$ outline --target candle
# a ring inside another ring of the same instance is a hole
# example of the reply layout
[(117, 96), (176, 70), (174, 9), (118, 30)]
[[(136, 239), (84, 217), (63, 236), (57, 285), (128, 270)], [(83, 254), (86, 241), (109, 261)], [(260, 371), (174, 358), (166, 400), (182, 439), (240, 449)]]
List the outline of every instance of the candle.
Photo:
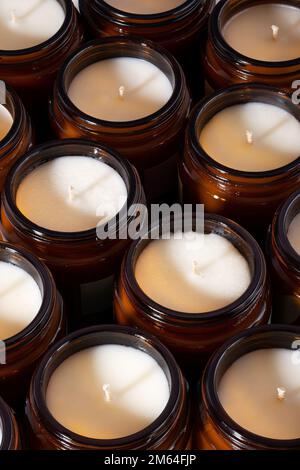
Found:
[(288, 229), (287, 237), (294, 250), (296, 251), (299, 256), (300, 254), (300, 213), (298, 213), (293, 219)]
[(96, 228), (99, 223), (104, 224), (119, 212), (127, 199), (127, 191), (125, 183), (119, 173), (110, 166), (96, 159), (82, 156), (69, 156), (56, 158), (39, 166), (25, 177), (18, 188), (16, 200), (17, 206), (28, 219), (41, 227), (61, 232), (78, 232)]
[(206, 153), (216, 161), (230, 168), (239, 170), (256, 172), (273, 170), (284, 166), (296, 160), (300, 154), (300, 123), (294, 116), (282, 108), (261, 102), (247, 102), (249, 103), (230, 106), (217, 113), (204, 127), (200, 133), (199, 140), (200, 144)]
[(285, 61), (299, 58), (300, 52), (300, 9), (291, 5), (270, 3), (270, 4), (255, 5), (241, 11), (232, 17), (224, 26), (222, 32), (224, 38), (231, 47), (240, 53), (251, 58), (264, 61)]
[(281, 348), (272, 348), (256, 350), (246, 354), (233, 363), (220, 380), (218, 391), (218, 396), (223, 407), (229, 416), (243, 428), (257, 435), (275, 439), (300, 439), (300, 431), (299, 409), (300, 401), (300, 362), (294, 360), (295, 351)]
[(117, 57), (112, 59), (106, 59), (90, 65), (77, 74), (71, 83), (68, 92), (69, 98), (81, 111), (95, 118), (115, 122), (123, 122), (136, 120), (151, 115), (163, 107), (169, 100), (173, 93), (173, 88), (167, 76), (157, 67), (149, 61), (130, 57)]
[(190, 313), (210, 312), (225, 307), (239, 298), (247, 289), (251, 281), (250, 269), (246, 260), (229, 240), (223, 237), (213, 233), (206, 235), (191, 232), (183, 234), (178, 233), (169, 240), (156, 240), (147, 245), (138, 258), (135, 269), (136, 279), (141, 289), (153, 300), (157, 303), (172, 310)]
[(5, 50), (19, 50), (35, 46), (47, 40), (56, 34), (63, 24), (65, 17), (65, 13), (63, 8), (60, 3), (56, 0), (1, 0), (0, 5), (0, 49)]
[(0, 340), (5, 340), (15, 335), (23, 330), (33, 321), (40, 309), (42, 302), (42, 296), (38, 285), (30, 275), (22, 269), (10, 263), (0, 261), (0, 277), (1, 281), (0, 294)]
[(13, 119), (9, 111), (2, 105), (0, 105), (0, 141), (6, 136), (11, 128), (13, 123)]
[(55, 419), (66, 428), (80, 435), (91, 438), (102, 439), (113, 439), (128, 436), (142, 430), (152, 423), (164, 411), (170, 396), (170, 392), (167, 377), (157, 362), (148, 354), (132, 347), (115, 344), (107, 344), (90, 347), (74, 354), (59, 365), (50, 378), (47, 389), (46, 396), (47, 407)]
[(145, 1), (135, 0), (105, 0), (105, 3), (115, 8), (125, 12), (136, 14), (146, 15), (151, 14), (157, 14), (169, 11), (178, 7), (182, 5), (188, 1), (186, 0), (164, 0), (163, 2), (160, 0), (150, 0)]

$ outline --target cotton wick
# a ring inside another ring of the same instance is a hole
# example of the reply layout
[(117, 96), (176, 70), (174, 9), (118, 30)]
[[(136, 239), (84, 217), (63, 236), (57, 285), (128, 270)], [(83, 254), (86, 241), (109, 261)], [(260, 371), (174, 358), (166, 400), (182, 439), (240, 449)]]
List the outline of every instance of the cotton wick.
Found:
[(286, 389), (282, 387), (278, 387), (277, 390), (277, 398), (279, 401), (283, 401), (286, 397)]
[(75, 190), (73, 186), (69, 186), (68, 190), (69, 200), (72, 201), (74, 200), (75, 196)]
[(120, 86), (119, 89), (119, 96), (122, 100), (124, 98), (125, 90), (125, 86)]
[(279, 33), (279, 27), (276, 25), (273, 25), (271, 26), (273, 38), (275, 41), (278, 37)]
[(246, 130), (246, 139), (248, 144), (251, 145), (253, 144), (253, 132), (252, 132), (248, 130)]
[(104, 393), (104, 397), (106, 402), (111, 402), (111, 396), (110, 385), (108, 384), (104, 384), (102, 388)]
[(194, 260), (192, 264), (193, 268), (193, 273), (199, 275), (201, 275), (201, 271), (199, 263), (195, 260)]
[(10, 18), (12, 23), (16, 23), (16, 18), (17, 20), (15, 10), (11, 10), (10, 13), (10, 17), (12, 18)]

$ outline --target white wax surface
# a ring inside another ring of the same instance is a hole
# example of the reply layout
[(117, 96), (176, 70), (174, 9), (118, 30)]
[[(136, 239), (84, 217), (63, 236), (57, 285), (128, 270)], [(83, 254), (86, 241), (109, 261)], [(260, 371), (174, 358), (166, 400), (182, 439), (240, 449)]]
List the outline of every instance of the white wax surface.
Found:
[(126, 0), (105, 0), (105, 3), (113, 7), (125, 12), (137, 14), (156, 14), (168, 11), (178, 7), (184, 4), (188, 0)]
[(292, 221), (289, 227), (287, 235), (290, 243), (295, 251), (300, 255), (300, 213), (295, 216), (295, 217)]
[(78, 73), (70, 85), (68, 92), (69, 98), (83, 112), (95, 118), (114, 122), (118, 121), (122, 122), (136, 120), (151, 115), (163, 107), (171, 98), (173, 91), (172, 85), (166, 75), (152, 63), (145, 60), (127, 57), (119, 57), (103, 60), (90, 65)]
[[(228, 107), (218, 113), (206, 124), (200, 134), (199, 139), (201, 145), (207, 154), (216, 161), (230, 168), (245, 171), (265, 171), (277, 169), (290, 163), (300, 156), (300, 122), (291, 114), (279, 107), (259, 102), (251, 102), (244, 104), (236, 105)], [(247, 141), (247, 132), (251, 133), (252, 142)]]
[(135, 269), (136, 279), (140, 287), (152, 300), (165, 307), (178, 311), (189, 313), (199, 313), (213, 311), (226, 306), (238, 299), (247, 289), (251, 281), (250, 269), (246, 260), (232, 244), (222, 236), (214, 234), (202, 235), (188, 232), (183, 239), (155, 240), (147, 245), (138, 258)]
[[(252, 6), (242, 11), (231, 18), (224, 27), (222, 33), (227, 43), (234, 49), (245, 56), (259, 60), (268, 61), (284, 61), (298, 58), (300, 55), (300, 9), (286, 4), (264, 4)], [(279, 29), (276, 38), (273, 37), (272, 26), (277, 26)]]
[(35, 46), (47, 40), (57, 33), (63, 24), (65, 17), (65, 13), (60, 3), (56, 0), (0, 0), (0, 49), (5, 50), (18, 50)]
[[(226, 371), (219, 384), (218, 393), (221, 403), (229, 416), (242, 427), (258, 435), (276, 439), (300, 439), (300, 422), (299, 418), (300, 408), (300, 368), (299, 357), (294, 358), (297, 352), (286, 349), (265, 349), (251, 352), (240, 358)], [(281, 400), (278, 397), (278, 388), (285, 391), (285, 398)]]
[(23, 330), (33, 321), (40, 309), (42, 302), (42, 296), (39, 287), (33, 278), (26, 272), (20, 268), (12, 264), (0, 261), (0, 340), (5, 340), (15, 335)]
[(2, 105), (0, 105), (0, 141), (6, 136), (11, 128), (13, 123), (13, 119), (9, 111)]
[(41, 227), (62, 232), (78, 232), (95, 228), (111, 219), (120, 211), (127, 199), (127, 191), (125, 183), (119, 174), (110, 166), (96, 159), (82, 156), (59, 157), (38, 167), (26, 176), (18, 188), (16, 200), (18, 207), (25, 216), (33, 222)]
[(142, 351), (129, 347), (118, 345), (100, 345), (83, 350), (66, 359), (54, 372), (50, 379), (47, 390), (46, 399), (48, 408), (56, 420), (68, 429), (76, 433), (90, 438), (109, 439), (124, 437), (140, 431), (152, 423), (163, 411), (166, 406), (170, 396), (168, 381), (162, 369), (154, 359)]

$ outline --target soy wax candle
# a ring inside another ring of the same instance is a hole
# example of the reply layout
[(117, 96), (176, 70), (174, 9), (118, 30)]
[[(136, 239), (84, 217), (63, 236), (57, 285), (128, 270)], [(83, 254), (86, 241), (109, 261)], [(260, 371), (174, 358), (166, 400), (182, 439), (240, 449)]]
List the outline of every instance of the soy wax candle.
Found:
[(234, 333), (267, 322), (271, 312), (269, 286), (264, 257), (257, 243), (250, 234), (233, 222), (217, 215), (206, 215), (204, 235), (196, 232), (165, 234), (165, 239), (151, 240), (151, 232), (157, 233), (160, 224), (153, 226), (149, 229), (148, 238), (134, 241), (123, 260), (119, 277), (115, 286), (114, 309), (117, 322), (123, 325), (135, 326), (156, 335), (174, 354), (187, 373), (195, 374), (215, 349)]
[(204, 49), (206, 41), (208, 20), (214, 5), (214, 0), (167, 0), (163, 1), (155, 0), (150, 1), (122, 0), (92, 0), (88, 2), (84, 1), (80, 2), (80, 9), (89, 32), (95, 38), (120, 35), (126, 36), (131, 35), (148, 39), (155, 41), (168, 50), (175, 56), (184, 69), (188, 83), (193, 92), (194, 97), (198, 98), (203, 91), (203, 75), (200, 56)]
[(64, 334), (65, 330), (61, 298), (56, 289), (52, 276), (45, 265), (27, 251), (9, 244), (0, 242), (0, 274), (1, 278), (0, 301), (0, 340), (5, 344), (0, 347), (0, 370), (1, 396), (12, 406), (21, 406), (26, 394), (31, 375), (37, 363), (51, 345)]
[(192, 113), (187, 131), (184, 159), (180, 166), (180, 176), (184, 203), (204, 203), (206, 211), (221, 214), (237, 221), (259, 237), (264, 236), (277, 208), (284, 199), (299, 186), (299, 160), (300, 150), (299, 129), (300, 114), (298, 107), (285, 95), (276, 89), (259, 85), (238, 85), (215, 93), (199, 104)]
[[(299, 329), (280, 325), (254, 329), (244, 332), (233, 338), (218, 350), (211, 359), (205, 371), (202, 381), (201, 399), (198, 393), (198, 404), (199, 412), (196, 422), (196, 429), (194, 445), (197, 449), (206, 450), (299, 450), (300, 442), (299, 434), (300, 429), (297, 417), (299, 394), (299, 355), (297, 349), (297, 345), (299, 341)], [(255, 394), (251, 387), (255, 383)]]
[[(134, 214), (127, 213), (122, 206), (144, 203), (144, 194), (137, 172), (125, 159), (121, 159), (116, 153), (95, 143), (78, 140), (67, 140), (51, 142), (35, 148), (16, 163), (7, 179), (3, 200), (1, 229), (5, 239), (29, 249), (45, 262), (52, 272), (63, 295), (70, 325), (73, 329), (84, 323), (98, 323), (111, 314), (112, 288), (114, 274), (129, 243), (128, 239), (117, 236), (122, 230), (126, 229)], [(105, 227), (107, 222), (114, 221), (103, 238), (97, 236), (99, 227)]]
[(51, 120), (54, 131), (59, 138), (83, 137), (102, 142), (118, 151), (138, 169), (149, 202), (164, 200), (173, 196), (177, 189), (177, 174), (176, 161), (182, 148), (183, 132), (189, 111), (190, 101), (185, 79), (182, 69), (172, 56), (155, 44), (148, 41), (128, 38), (110, 38), (90, 43), (72, 55), (61, 70), (56, 83), (51, 109)]
[(20, 99), (14, 90), (6, 86), (4, 82), (0, 85), (5, 87), (5, 92), (4, 94), (5, 104), (0, 105), (0, 192), (2, 190), (6, 176), (9, 170), (18, 158), (26, 152), (31, 146), (33, 142), (33, 135), (31, 121)]
[(293, 324), (300, 325), (300, 265), (299, 244), (299, 224), (300, 202), (300, 193), (298, 189), (283, 203), (275, 214), (269, 234), (267, 247), (274, 287), (273, 292), (274, 306), (272, 319), (274, 323)]
[(234, 2), (227, 2), (223, 0), (216, 7), (211, 15), (209, 36), (204, 63), (208, 83), (214, 89), (224, 88), (235, 83), (254, 82), (276, 86), (288, 93), (292, 93), (292, 82), (298, 79), (300, 67), (299, 53), (300, 49), (300, 37), (298, 23), (300, 16), (299, 4), (296, 0), (282, 1), (241, 0)]
[(10, 407), (6, 404), (2, 398), (0, 398), (0, 450), (21, 450), (21, 443), (19, 431), (17, 423), (13, 412)]
[[(0, 7), (0, 77), (8, 84), (14, 87), (28, 107), (33, 111), (38, 112), (37, 108), (44, 110), (59, 67), (68, 55), (79, 46), (82, 40), (82, 32), (78, 20), (78, 15), (72, 2), (68, 0), (2, 0)], [(45, 117), (42, 111), (44, 121)]]
[[(26, 413), (32, 430), (32, 447), (41, 449), (135, 450), (140, 449), (162, 450), (169, 449), (184, 450), (188, 446), (190, 435), (189, 408), (187, 398), (187, 386), (182, 374), (174, 359), (167, 349), (153, 337), (136, 329), (124, 328), (116, 326), (98, 326), (75, 332), (63, 340), (48, 352), (33, 377), (26, 409)], [(79, 385), (74, 387), (75, 382)]]

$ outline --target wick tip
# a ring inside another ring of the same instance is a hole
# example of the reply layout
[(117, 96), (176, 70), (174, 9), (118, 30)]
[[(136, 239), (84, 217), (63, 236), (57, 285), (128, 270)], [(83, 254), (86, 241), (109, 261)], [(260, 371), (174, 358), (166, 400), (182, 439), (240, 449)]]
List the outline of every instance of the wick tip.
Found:
[(277, 39), (279, 34), (279, 27), (276, 25), (271, 25), (272, 32), (273, 36), (273, 39)]
[(120, 86), (119, 89), (119, 96), (120, 98), (124, 98), (125, 90), (125, 86)]
[(286, 395), (286, 389), (282, 387), (278, 387), (277, 390), (277, 397), (279, 401), (283, 401), (285, 399)]
[(248, 130), (246, 130), (246, 139), (248, 144), (253, 144), (253, 132), (252, 132)]

